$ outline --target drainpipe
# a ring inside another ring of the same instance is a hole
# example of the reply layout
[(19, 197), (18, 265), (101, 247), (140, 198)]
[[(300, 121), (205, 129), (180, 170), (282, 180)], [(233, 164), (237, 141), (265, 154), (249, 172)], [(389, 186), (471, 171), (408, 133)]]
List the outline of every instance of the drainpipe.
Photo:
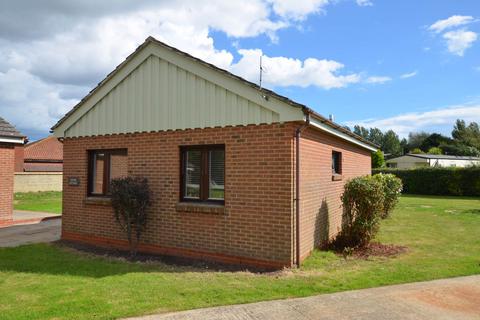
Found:
[(296, 237), (296, 263), (297, 267), (300, 267), (300, 205), (300, 139), (302, 131), (309, 125), (310, 121), (310, 114), (308, 110), (304, 109), (305, 121), (301, 126), (296, 129), (295, 136), (296, 153), (295, 184), (295, 205)]

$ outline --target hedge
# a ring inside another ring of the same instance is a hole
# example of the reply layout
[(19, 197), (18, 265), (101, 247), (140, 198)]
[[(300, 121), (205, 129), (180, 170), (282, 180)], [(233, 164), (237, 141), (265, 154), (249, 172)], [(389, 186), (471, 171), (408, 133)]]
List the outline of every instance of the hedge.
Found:
[(373, 169), (371, 174), (386, 173), (390, 173), (395, 175), (401, 179), (403, 183), (403, 192), (409, 194), (436, 195), (471, 196), (480, 196), (480, 167), (468, 167), (466, 168), (420, 168), (407, 170), (403, 169)]

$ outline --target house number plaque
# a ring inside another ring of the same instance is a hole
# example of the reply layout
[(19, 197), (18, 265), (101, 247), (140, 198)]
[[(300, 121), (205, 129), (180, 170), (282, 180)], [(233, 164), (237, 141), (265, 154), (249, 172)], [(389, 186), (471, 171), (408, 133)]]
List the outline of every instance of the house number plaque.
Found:
[(69, 177), (68, 180), (68, 185), (71, 186), (79, 186), (80, 184), (80, 179), (77, 177)]

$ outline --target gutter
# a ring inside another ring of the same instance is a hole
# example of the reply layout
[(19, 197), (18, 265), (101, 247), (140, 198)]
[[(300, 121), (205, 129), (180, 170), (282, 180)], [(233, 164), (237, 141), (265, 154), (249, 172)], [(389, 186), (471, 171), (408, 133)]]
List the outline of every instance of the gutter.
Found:
[(303, 109), (305, 117), (305, 122), (301, 126), (296, 129), (295, 136), (296, 155), (295, 180), (295, 216), (296, 250), (296, 257), (295, 262), (298, 268), (300, 265), (300, 211), (300, 139), (302, 131), (308, 127), (310, 123), (310, 113)]
[(11, 136), (0, 136), (0, 142), (6, 143), (19, 144), (25, 144), (25, 137)]

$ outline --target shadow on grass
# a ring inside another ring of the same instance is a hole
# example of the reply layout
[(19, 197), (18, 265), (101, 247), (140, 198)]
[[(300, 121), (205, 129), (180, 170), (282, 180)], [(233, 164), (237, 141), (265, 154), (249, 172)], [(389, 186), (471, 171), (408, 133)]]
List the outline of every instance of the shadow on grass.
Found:
[(227, 272), (246, 271), (263, 273), (269, 270), (248, 269), (244, 266), (234, 266), (189, 259), (185, 259), (167, 256), (150, 255), (138, 254), (132, 262), (128, 253), (115, 250), (109, 250), (80, 245), (73, 245), (69, 243), (59, 241), (51, 244), (37, 244), (8, 248), (0, 248), (0, 272), (31, 273), (57, 275), (65, 275), (94, 278), (100, 278), (131, 273), (149, 273), (153, 272), (166, 273), (186, 273)]
[(436, 195), (428, 195), (410, 194), (406, 194), (402, 193), (401, 197), (406, 198), (411, 198), (430, 199), (434, 199), (445, 200), (449, 199), (454, 200), (469, 200), (476, 201), (480, 200), (480, 197), (476, 196), (456, 196)]
[(472, 214), (476, 214), (480, 215), (480, 209), (468, 209), (470, 210), (465, 210), (461, 212), (463, 213)]

